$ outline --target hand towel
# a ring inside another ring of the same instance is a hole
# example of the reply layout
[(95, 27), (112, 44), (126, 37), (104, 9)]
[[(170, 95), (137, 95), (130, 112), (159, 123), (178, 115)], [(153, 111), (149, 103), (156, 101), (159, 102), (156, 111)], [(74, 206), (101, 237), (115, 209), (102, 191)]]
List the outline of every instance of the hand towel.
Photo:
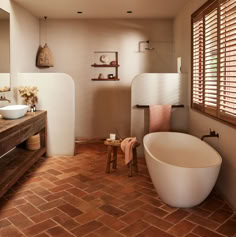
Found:
[(136, 137), (127, 137), (129, 138), (125, 138), (121, 143), (121, 148), (122, 150), (125, 154), (125, 164), (127, 164), (131, 161), (132, 161), (133, 158), (133, 154), (132, 149), (134, 145), (137, 141)]
[(165, 131), (169, 131), (170, 127), (171, 109), (171, 105), (150, 105), (149, 110), (149, 131), (150, 133), (154, 132)]

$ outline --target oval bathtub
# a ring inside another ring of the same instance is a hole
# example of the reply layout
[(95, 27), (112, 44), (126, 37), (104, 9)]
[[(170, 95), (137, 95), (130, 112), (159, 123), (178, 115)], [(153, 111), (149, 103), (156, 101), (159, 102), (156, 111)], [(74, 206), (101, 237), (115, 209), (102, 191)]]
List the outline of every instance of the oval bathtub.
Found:
[(158, 132), (146, 135), (143, 140), (146, 161), (151, 178), (156, 190), (163, 201), (167, 204), (174, 207), (183, 207), (185, 208), (192, 207), (201, 203), (209, 194), (213, 188), (217, 179), (221, 167), (222, 159), (220, 155), (210, 146), (206, 143), (195, 137), (187, 134), (170, 132)]

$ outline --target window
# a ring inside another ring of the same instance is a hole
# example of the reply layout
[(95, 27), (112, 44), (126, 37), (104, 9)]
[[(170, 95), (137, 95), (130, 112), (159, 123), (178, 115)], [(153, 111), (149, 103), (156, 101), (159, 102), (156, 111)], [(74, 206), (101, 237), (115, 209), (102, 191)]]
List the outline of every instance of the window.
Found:
[(236, 125), (236, 0), (208, 0), (208, 2), (195, 12), (192, 16), (192, 100), (192, 108), (210, 116), (234, 125)]

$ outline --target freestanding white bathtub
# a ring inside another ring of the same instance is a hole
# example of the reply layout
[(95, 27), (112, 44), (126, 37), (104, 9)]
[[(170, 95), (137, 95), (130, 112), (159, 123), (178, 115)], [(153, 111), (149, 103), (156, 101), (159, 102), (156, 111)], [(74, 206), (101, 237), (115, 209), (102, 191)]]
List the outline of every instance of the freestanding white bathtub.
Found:
[(209, 194), (213, 188), (217, 179), (221, 167), (222, 159), (220, 155), (210, 146), (206, 143), (195, 137), (187, 134), (170, 132), (158, 132), (156, 133), (151, 133), (145, 136), (143, 140), (146, 161), (151, 178), (156, 190), (163, 201), (167, 204), (174, 207), (181, 207), (185, 208), (192, 207), (201, 203)]

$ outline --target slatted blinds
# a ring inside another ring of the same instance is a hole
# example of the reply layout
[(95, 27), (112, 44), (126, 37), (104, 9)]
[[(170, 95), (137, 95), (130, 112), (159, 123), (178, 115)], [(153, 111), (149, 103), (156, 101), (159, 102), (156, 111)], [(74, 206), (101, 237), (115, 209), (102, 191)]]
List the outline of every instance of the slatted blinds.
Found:
[(219, 119), (227, 122), (236, 126), (236, 0), (209, 0), (206, 4), (192, 15), (192, 108)]

